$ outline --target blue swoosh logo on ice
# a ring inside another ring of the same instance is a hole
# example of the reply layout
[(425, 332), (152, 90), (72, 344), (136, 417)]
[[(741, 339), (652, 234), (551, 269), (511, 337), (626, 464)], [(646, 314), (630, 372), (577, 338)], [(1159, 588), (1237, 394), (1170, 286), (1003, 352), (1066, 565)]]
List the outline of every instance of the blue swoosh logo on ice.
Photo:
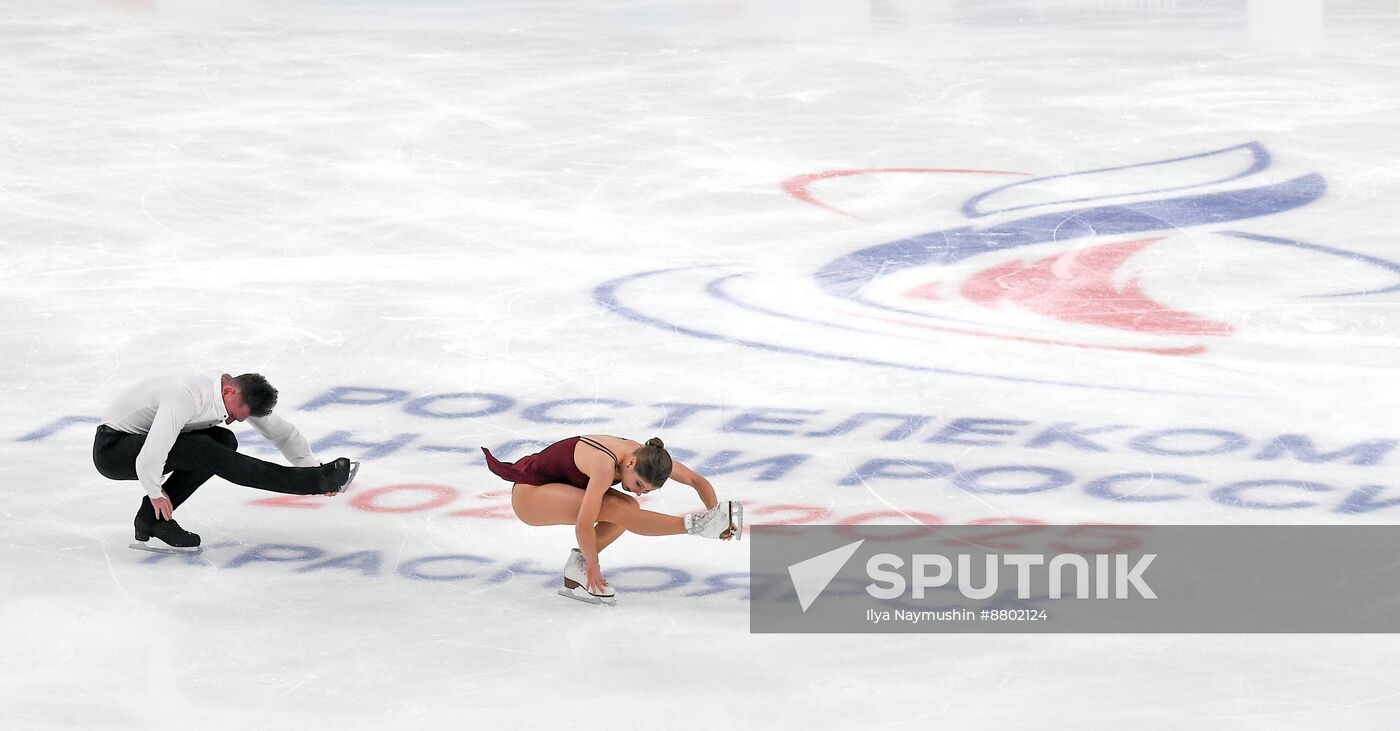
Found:
[(816, 279), (824, 291), (837, 296), (852, 297), (862, 286), (891, 271), (930, 264), (949, 264), (978, 255), (1049, 242), (1070, 240), (1092, 236), (1114, 236), (1222, 223), (1283, 212), (1316, 201), (1326, 190), (1325, 180), (1315, 173), (1276, 184), (1241, 190), (1127, 204), (1111, 205), (1039, 215), (984, 228), (966, 226), (929, 233), (860, 250), (832, 261), (817, 272)]

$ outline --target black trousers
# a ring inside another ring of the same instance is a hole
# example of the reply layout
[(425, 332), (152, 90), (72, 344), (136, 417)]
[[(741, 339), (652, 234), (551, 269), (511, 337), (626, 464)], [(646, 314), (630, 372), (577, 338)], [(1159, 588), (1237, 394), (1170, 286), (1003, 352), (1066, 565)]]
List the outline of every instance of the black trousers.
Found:
[[(318, 482), (324, 467), (296, 468), (271, 463), (237, 452), (237, 437), (229, 430), (218, 426), (179, 434), (164, 464), (164, 471), (171, 474), (162, 487), (175, 509), (215, 474), (234, 484), (286, 494), (318, 494), (322, 491)], [(93, 461), (99, 473), (112, 480), (137, 480), (135, 461), (146, 441), (146, 435), (126, 433), (101, 424), (97, 429), (93, 446)], [(156, 519), (149, 497), (144, 497), (135, 521), (148, 525)]]

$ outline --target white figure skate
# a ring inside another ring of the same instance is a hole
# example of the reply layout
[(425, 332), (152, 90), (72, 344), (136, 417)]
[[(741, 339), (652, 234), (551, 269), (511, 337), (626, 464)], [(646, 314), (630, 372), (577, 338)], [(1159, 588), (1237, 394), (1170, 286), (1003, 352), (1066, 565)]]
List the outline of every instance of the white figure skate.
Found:
[(713, 507), (703, 513), (696, 513), (685, 516), (685, 527), (688, 534), (711, 538), (721, 538), (732, 537), (736, 540), (741, 540), (743, 532), (743, 505), (737, 501), (720, 501)]
[(559, 595), (564, 596), (591, 604), (605, 604), (610, 606), (615, 605), (616, 601), (615, 593), (611, 586), (606, 586), (602, 594), (593, 594), (587, 588), (587, 573), (585, 560), (580, 550), (575, 548), (571, 552), (564, 569), (564, 587), (559, 591)]

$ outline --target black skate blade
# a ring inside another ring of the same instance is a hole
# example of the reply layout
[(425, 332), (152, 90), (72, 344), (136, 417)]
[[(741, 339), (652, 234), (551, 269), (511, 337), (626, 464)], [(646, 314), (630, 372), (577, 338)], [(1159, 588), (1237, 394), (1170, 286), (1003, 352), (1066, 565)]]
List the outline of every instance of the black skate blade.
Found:
[(130, 549), (146, 551), (151, 553), (168, 554), (199, 554), (203, 550), (202, 546), (186, 547), (173, 547), (154, 540), (150, 542), (134, 542), (129, 545)]

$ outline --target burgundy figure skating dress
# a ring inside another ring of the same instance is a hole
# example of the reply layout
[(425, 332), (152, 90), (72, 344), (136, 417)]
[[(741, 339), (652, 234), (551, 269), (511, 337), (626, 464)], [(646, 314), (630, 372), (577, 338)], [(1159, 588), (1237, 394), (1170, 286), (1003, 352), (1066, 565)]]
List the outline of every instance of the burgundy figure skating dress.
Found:
[[(541, 451), (521, 458), (513, 463), (500, 461), (486, 448), (482, 447), (488, 469), (493, 473), (509, 482), (536, 485), (563, 483), (582, 489), (587, 487), (590, 478), (577, 467), (574, 456), (576, 446), (580, 441), (604, 452), (617, 462), (617, 457), (613, 452), (589, 437), (571, 437), (550, 445)], [(617, 485), (621, 479), (615, 479), (612, 484)]]

